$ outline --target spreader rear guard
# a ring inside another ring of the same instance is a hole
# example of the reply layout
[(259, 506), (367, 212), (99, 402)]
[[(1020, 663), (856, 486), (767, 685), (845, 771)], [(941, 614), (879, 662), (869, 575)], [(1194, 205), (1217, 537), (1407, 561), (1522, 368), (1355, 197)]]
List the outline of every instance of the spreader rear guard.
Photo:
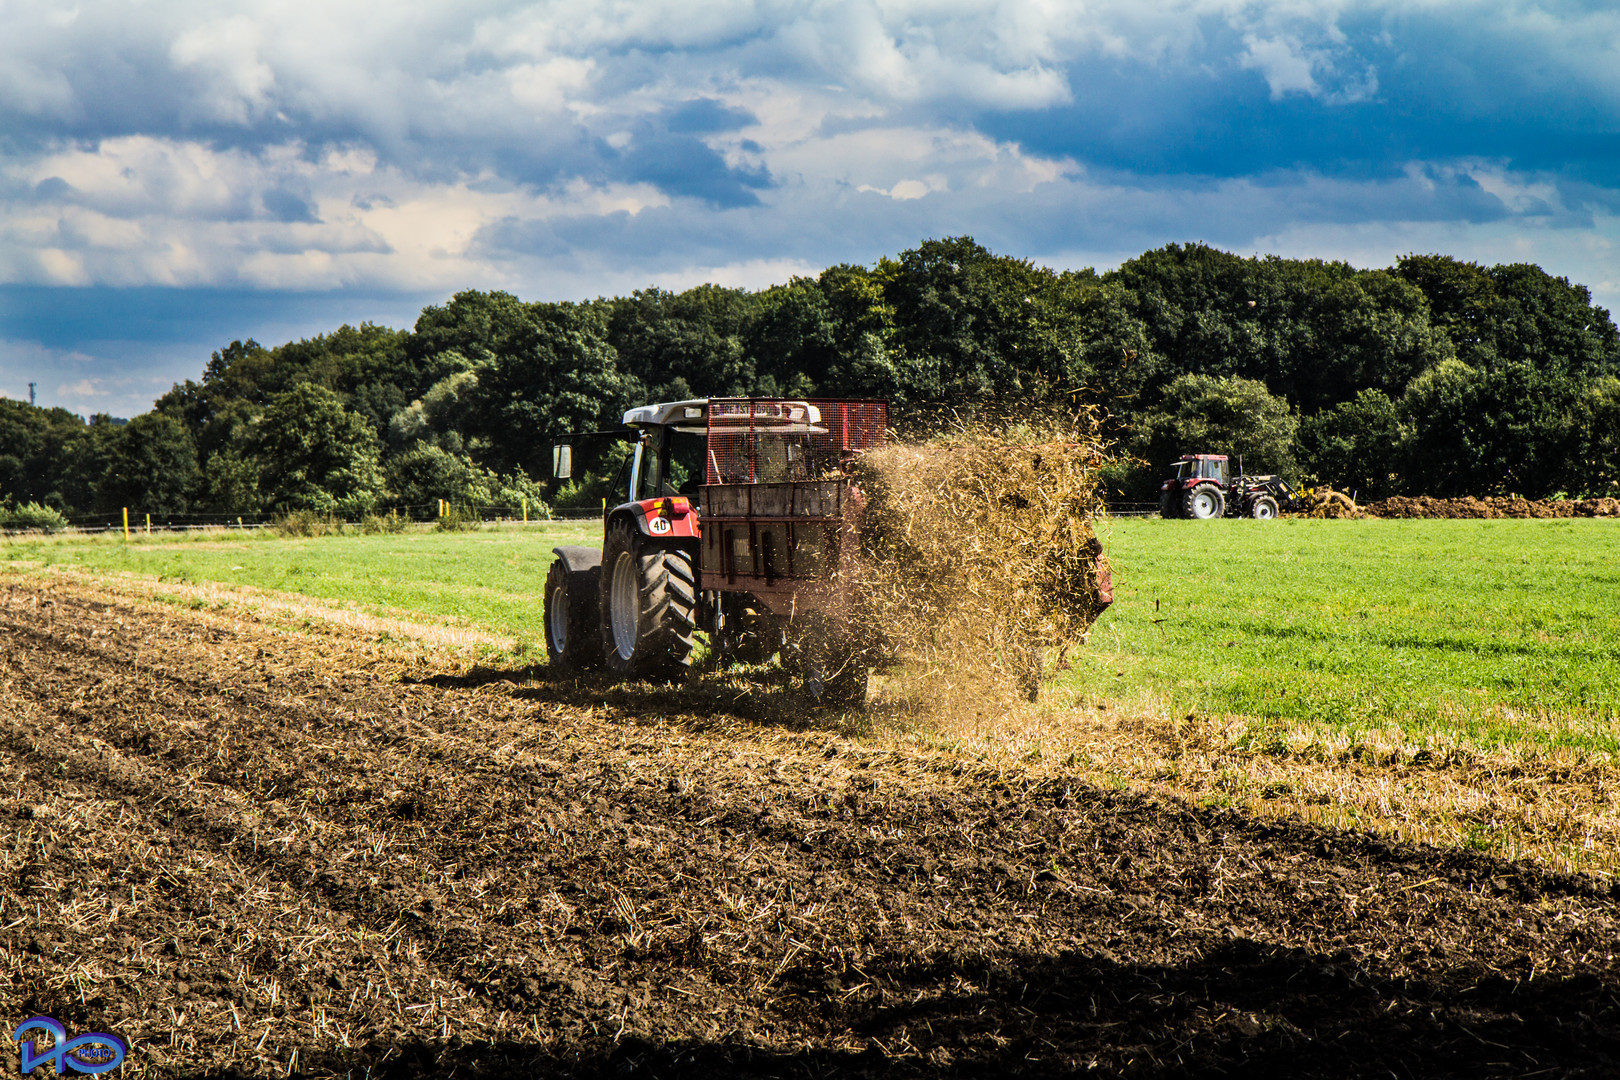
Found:
[(793, 617), (809, 607), (839, 608), (848, 602), (838, 570), (850, 567), (858, 546), (856, 537), (862, 497), (843, 470), (858, 453), (883, 445), (888, 433), (888, 403), (870, 400), (819, 400), (803, 402), (757, 399), (715, 399), (707, 412), (706, 482), (700, 489), (702, 521), (701, 585), (706, 591), (748, 594), (779, 615)]

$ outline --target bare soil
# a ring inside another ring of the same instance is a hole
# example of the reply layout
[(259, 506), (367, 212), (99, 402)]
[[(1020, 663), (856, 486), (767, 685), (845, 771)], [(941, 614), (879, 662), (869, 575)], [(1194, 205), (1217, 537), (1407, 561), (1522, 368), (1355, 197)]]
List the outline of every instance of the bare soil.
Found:
[(1496, 1077), (1620, 1075), (1620, 898), (1606, 880), (1552, 876), (1473, 854), (1391, 846), (1374, 838), (998, 771), (947, 754), (881, 752), (837, 733), (848, 720), (676, 688), (549, 680), (544, 669), (454, 669), (438, 654), (346, 628), (295, 629), (228, 612), (184, 609), (57, 579), (0, 578), (0, 1020), (11, 1028), (38, 1012), (131, 1042), (126, 1072), (177, 1075), (983, 1076), (1068, 1074)]
[(1468, 519), (1607, 517), (1620, 516), (1620, 498), (1602, 498), (1579, 500), (1529, 500), (1515, 496), (1445, 498), (1396, 496), (1360, 505), (1359, 510), (1366, 516), (1385, 518), (1417, 518)]

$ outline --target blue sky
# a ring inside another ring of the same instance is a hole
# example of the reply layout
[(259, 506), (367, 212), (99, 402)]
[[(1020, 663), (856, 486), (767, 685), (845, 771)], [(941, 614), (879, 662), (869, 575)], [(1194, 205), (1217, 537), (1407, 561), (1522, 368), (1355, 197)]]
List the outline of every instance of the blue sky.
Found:
[(1604, 306), (1620, 307), (1620, 12), (1613, 4), (1533, 3), (975, 0), (792, 3), (700, 2), (505, 3), (488, 0), (413, 3), (35, 2), (0, 5), (0, 392), (77, 410), (132, 415), (234, 337), (277, 342), (364, 320), (408, 327), (420, 307), (464, 288), (504, 288), (528, 299), (572, 299), (709, 280), (755, 288), (837, 262), (869, 262), (933, 236), (969, 233), (993, 249), (1060, 267), (1109, 266), (1164, 242), (1204, 241), (1232, 250), (1386, 265), (1401, 253), (1438, 251), (1484, 262), (1531, 261), (1589, 286)]

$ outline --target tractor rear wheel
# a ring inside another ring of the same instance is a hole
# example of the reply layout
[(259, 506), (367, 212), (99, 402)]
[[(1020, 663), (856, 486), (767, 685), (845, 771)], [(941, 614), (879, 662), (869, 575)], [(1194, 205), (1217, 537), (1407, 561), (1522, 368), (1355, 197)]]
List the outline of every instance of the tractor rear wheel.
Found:
[(651, 541), (627, 522), (614, 525), (604, 542), (600, 596), (601, 612), (601, 643), (608, 669), (624, 677), (662, 677), (676, 674), (691, 664), (695, 643), (698, 598), (697, 577), (691, 554), (681, 548)]
[(1180, 498), (1174, 490), (1166, 490), (1161, 493), (1159, 501), (1159, 512), (1161, 519), (1172, 519), (1179, 516), (1180, 506)]
[(1225, 498), (1219, 487), (1213, 484), (1199, 484), (1185, 494), (1183, 506), (1184, 517), (1203, 520), (1222, 518), (1225, 512)]
[(562, 559), (554, 560), (548, 572), (543, 606), (547, 650), (550, 666), (558, 672), (577, 671), (599, 667), (603, 659), (601, 638), (598, 632), (599, 600), (594, 590), (585, 596), (581, 587), (589, 577), (583, 572), (571, 576)]
[(1278, 516), (1278, 505), (1276, 500), (1267, 494), (1255, 498), (1250, 508), (1250, 516), (1258, 520), (1272, 520)]

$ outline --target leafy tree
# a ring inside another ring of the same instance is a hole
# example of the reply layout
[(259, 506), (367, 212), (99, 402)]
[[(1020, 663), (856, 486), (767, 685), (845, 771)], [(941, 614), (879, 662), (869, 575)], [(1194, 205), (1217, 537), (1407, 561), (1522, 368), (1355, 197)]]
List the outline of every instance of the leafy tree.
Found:
[(1277, 473), (1291, 478), (1298, 473), (1293, 451), (1299, 421), (1285, 400), (1269, 393), (1262, 382), (1245, 378), (1183, 375), (1168, 385), (1159, 408), (1136, 416), (1130, 449), (1145, 462), (1125, 478), (1124, 488), (1133, 499), (1150, 500), (1168, 469), (1166, 464), (1187, 453), (1228, 454), (1234, 472), (1240, 467), (1250, 473)]
[(1574, 420), (1579, 448), (1560, 486), (1569, 493), (1596, 496), (1620, 496), (1620, 377), (1602, 377), (1587, 385), (1577, 403)]
[(640, 291), (610, 304), (607, 338), (616, 351), (620, 368), (645, 386), (650, 400), (675, 400), (695, 396), (742, 396), (759, 390), (754, 364), (744, 342), (755, 312), (755, 300), (747, 291), (705, 284), (678, 294), (655, 288)]
[(345, 408), (337, 393), (313, 384), (303, 384), (271, 397), (248, 442), (259, 467), (264, 501), (270, 508), (351, 515), (372, 509), (381, 494), (382, 479), (378, 464), (378, 439), (363, 417)]
[(481, 468), (466, 458), (430, 443), (422, 443), (390, 460), (387, 467), (387, 485), (391, 498), (423, 515), (441, 499), (457, 506), (488, 507), (519, 507), (527, 498), (531, 513), (544, 512), (541, 487), (520, 472), (503, 476)]
[(1514, 493), (1538, 499), (1557, 489), (1568, 474), (1567, 463), (1579, 453), (1580, 435), (1574, 420), (1581, 383), (1563, 374), (1543, 372), (1525, 363), (1504, 364), (1484, 370), (1451, 360), (1415, 379), (1401, 401), (1401, 413), (1410, 433), (1403, 446), (1404, 476), (1409, 490), (1444, 496)]
[(8, 498), (17, 503), (36, 502), (56, 510), (83, 511), (89, 509), (90, 492), (75, 469), (88, 434), (84, 420), (62, 408), (41, 408), (22, 402), (0, 398), (0, 498)]
[[(477, 391), (480, 365), (465, 360), (460, 369), (442, 379), (408, 407), (395, 413), (388, 427), (389, 445), (398, 450), (408, 449), (423, 440), (431, 440), (451, 452), (460, 452), (465, 444), (462, 431), (473, 417), (477, 404)], [(458, 352), (445, 356), (459, 356)]]
[(195, 445), (189, 432), (180, 420), (167, 413), (152, 411), (134, 418), (120, 430), (103, 475), (96, 488), (98, 505), (103, 509), (126, 507), (148, 513), (167, 515), (185, 513), (190, 509), (199, 478)]
[(97, 496), (98, 486), (119, 452), (119, 445), (126, 422), (115, 420), (107, 414), (94, 414), (79, 436), (63, 445), (64, 458), (58, 463), (57, 488), (62, 494), (64, 504), (78, 514), (101, 508)]
[(901, 403), (948, 403), (960, 406), (993, 399), (1020, 401), (1047, 397), (1056, 391), (1080, 386), (1086, 374), (1081, 362), (1080, 320), (1077, 313), (1078, 283), (1022, 260), (995, 256), (967, 236), (928, 241), (902, 254), (898, 261), (881, 260), (874, 275), (882, 285), (884, 301), (893, 311), (894, 330), (888, 343), (896, 376), (892, 395)]
[(211, 453), (202, 464), (200, 490), (203, 501), (216, 513), (256, 514), (264, 508), (260, 462), (252, 455), (250, 441), (245, 439), (242, 444)]
[(1356, 492), (1360, 498), (1380, 498), (1396, 493), (1400, 485), (1399, 464), (1404, 435), (1396, 402), (1378, 389), (1364, 389), (1353, 399), (1301, 419), (1298, 434), (1299, 454), (1308, 480)]
[(1169, 245), (1131, 260), (1102, 280), (1124, 286), (1161, 362), (1157, 367), (1158, 382), (1142, 386), (1148, 405), (1157, 389), (1184, 372), (1258, 379), (1308, 414), (1370, 388), (1397, 396), (1414, 375), (1455, 354), (1447, 337), (1431, 324), (1425, 296), (1409, 283), (1384, 271), (1359, 271), (1345, 263), (1268, 257), (1250, 260), (1200, 245)]
[(523, 325), (502, 339), (488, 366), (479, 370), (476, 388), (469, 401), (465, 430), (468, 451), (474, 460), (503, 472), (523, 467), (533, 475), (546, 475), (550, 468), (550, 435), (618, 425), (624, 410), (643, 396), (640, 382), (619, 370), (615, 351), (607, 339), (605, 313), (600, 306), (560, 303), (529, 305)]
[(1607, 310), (1592, 304), (1589, 290), (1528, 264), (1515, 264), (1486, 267), (1440, 255), (1413, 255), (1398, 260), (1394, 273), (1424, 291), (1435, 321), (1454, 341), (1458, 358), (1471, 367), (1489, 370), (1507, 364), (1524, 364), (1541, 371), (1583, 377), (1620, 373), (1620, 335)]

